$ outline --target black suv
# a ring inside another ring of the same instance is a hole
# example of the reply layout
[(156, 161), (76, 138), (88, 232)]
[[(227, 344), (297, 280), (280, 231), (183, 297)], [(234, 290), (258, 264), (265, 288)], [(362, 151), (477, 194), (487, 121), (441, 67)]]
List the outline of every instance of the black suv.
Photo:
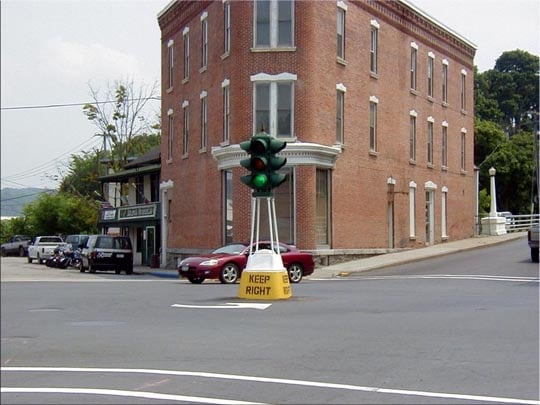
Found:
[(90, 235), (85, 247), (82, 252), (82, 264), (80, 269), (81, 273), (88, 269), (90, 273), (94, 273), (98, 270), (115, 270), (116, 274), (120, 274), (121, 271), (125, 271), (127, 275), (133, 273), (133, 251), (131, 241), (129, 237), (123, 236), (97, 235)]

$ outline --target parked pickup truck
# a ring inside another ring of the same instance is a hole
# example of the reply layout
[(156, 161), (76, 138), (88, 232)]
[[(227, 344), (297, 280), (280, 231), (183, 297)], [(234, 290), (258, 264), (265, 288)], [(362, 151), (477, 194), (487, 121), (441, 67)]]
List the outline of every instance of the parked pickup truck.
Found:
[(39, 236), (35, 238), (34, 242), (29, 245), (28, 250), (28, 262), (31, 263), (35, 258), (41, 264), (51, 256), (54, 252), (54, 248), (65, 246), (66, 244), (61, 237), (57, 236)]
[(540, 225), (538, 224), (534, 224), (528, 231), (528, 242), (530, 249), (531, 254), (531, 258), (533, 262), (539, 262), (539, 231)]
[(1, 244), (0, 248), (0, 252), (1, 256), (13, 255), (17, 255), (22, 257), (26, 256), (29, 244), (31, 240), (31, 237), (26, 235), (15, 235), (11, 237), (5, 242)]

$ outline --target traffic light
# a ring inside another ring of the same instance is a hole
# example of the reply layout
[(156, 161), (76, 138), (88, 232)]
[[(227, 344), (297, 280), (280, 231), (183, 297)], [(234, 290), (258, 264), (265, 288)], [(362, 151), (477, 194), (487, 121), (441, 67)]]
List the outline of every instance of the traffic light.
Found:
[(286, 158), (275, 155), (285, 147), (287, 143), (277, 140), (263, 132), (252, 137), (251, 140), (240, 143), (240, 147), (248, 153), (250, 157), (241, 161), (240, 164), (252, 173), (241, 177), (241, 181), (250, 187), (254, 190), (252, 195), (255, 197), (262, 196), (270, 196), (272, 189), (282, 184), (286, 179), (286, 175), (276, 172), (286, 164)]

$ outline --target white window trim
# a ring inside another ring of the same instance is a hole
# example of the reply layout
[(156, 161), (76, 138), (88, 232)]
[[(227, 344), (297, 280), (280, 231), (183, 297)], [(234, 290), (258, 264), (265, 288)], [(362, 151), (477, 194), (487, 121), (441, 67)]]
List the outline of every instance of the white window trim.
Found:
[(345, 85), (343, 83), (339, 83), (337, 84), (336, 85), (336, 90), (340, 91), (344, 93), (346, 93), (347, 89)]
[[(270, 112), (269, 121), (270, 127), (268, 132), (272, 137), (277, 137), (277, 112), (278, 108), (277, 91), (277, 84), (280, 82), (295, 82), (297, 79), (297, 75), (291, 73), (286, 72), (275, 75), (272, 75), (264, 73), (255, 74), (250, 77), (251, 83), (269, 83), (271, 88), (270, 91)], [(290, 137), (294, 139), (294, 101), (295, 97), (294, 92), (294, 84), (292, 88), (291, 117), (291, 133)], [(256, 124), (256, 111), (255, 113), (256, 106), (254, 101), (252, 108), (253, 108), (253, 121), (252, 125), (253, 129), (253, 134), (257, 133)], [(253, 86), (253, 100), (256, 101), (256, 86)]]
[(409, 184), (409, 239), (416, 239), (416, 193), (417, 185), (414, 181), (410, 181)]
[(375, 29), (380, 29), (380, 25), (377, 20), (374, 19), (370, 21), (370, 24), (371, 26), (377, 28)]
[(448, 196), (448, 188), (444, 185), (441, 190), (441, 235), (443, 239), (447, 239), (448, 238), (447, 229), (447, 212), (448, 206), (447, 208)]

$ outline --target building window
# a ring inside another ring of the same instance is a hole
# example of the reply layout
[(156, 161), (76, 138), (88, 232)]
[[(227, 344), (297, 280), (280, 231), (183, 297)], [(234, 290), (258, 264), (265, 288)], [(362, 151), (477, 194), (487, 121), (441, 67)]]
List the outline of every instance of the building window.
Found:
[(340, 2), (339, 1), (337, 11), (337, 55), (338, 59), (345, 60), (345, 18), (347, 6)]
[(427, 76), (428, 97), (434, 98), (434, 74), (433, 76), (434, 70), (434, 58), (435, 58), (434, 54), (430, 52), (428, 55), (428, 67), (427, 65), (428, 73), (427, 71), (428, 77)]
[(461, 73), (460, 95), (461, 110), (465, 112), (467, 108), (466, 101), (466, 84), (467, 72), (464, 70), (462, 70)]
[(379, 25), (377, 21), (373, 20), (371, 22), (370, 45), (370, 70), (372, 74), (377, 74), (378, 70), (378, 37)]
[(415, 182), (411, 181), (409, 184), (409, 237), (413, 240), (416, 236), (416, 190), (417, 186)]
[(223, 5), (224, 5), (224, 54), (228, 54), (230, 52), (231, 38), (230, 33), (231, 29), (230, 6), (230, 1), (225, 1)]
[(369, 117), (370, 131), (370, 151), (375, 152), (377, 151), (377, 118), (378, 102), (378, 98), (372, 96), (370, 99), (370, 113)]
[(447, 229), (447, 215), (448, 205), (447, 207), (448, 201), (448, 188), (446, 187), (442, 187), (441, 210), (441, 235), (443, 239), (444, 239), (448, 238)]
[(448, 62), (445, 58), (442, 63), (442, 102), (444, 103), (448, 103)]
[(461, 171), (466, 171), (466, 135), (467, 131), (463, 128), (461, 132), (461, 143), (460, 141), (461, 148), (460, 146), (461, 152), (460, 154), (461, 158)]
[(174, 83), (174, 42), (173, 40), (169, 40), (167, 48), (168, 54), (167, 61), (168, 59), (168, 87), (169, 89), (173, 87)]
[(183, 36), (184, 56), (184, 81), (187, 81), (189, 78), (189, 62), (190, 58), (189, 39), (189, 29), (187, 26), (185, 30), (184, 28)]
[(174, 132), (174, 127), (173, 110), (169, 108), (168, 113), (168, 128), (167, 149), (167, 160), (170, 161), (173, 159), (173, 154)]
[(442, 167), (445, 168), (448, 166), (448, 135), (447, 137), (448, 131), (448, 126), (447, 121), (443, 122), (441, 140), (442, 155), (441, 158)]
[(330, 196), (331, 189), (330, 184), (330, 170), (324, 169), (317, 169), (316, 172), (316, 243), (318, 247), (329, 246), (331, 237), (330, 232), (331, 228), (330, 201), (331, 201)]
[(410, 152), (409, 156), (410, 162), (415, 162), (416, 160), (416, 122), (417, 114), (415, 111), (411, 111), (410, 114), (410, 123), (409, 138)]
[(254, 83), (254, 133), (264, 131), (275, 137), (294, 137), (294, 117), (294, 82), (296, 79), (296, 75), (286, 73), (274, 75), (261, 74), (252, 76), (251, 79)]
[(183, 140), (182, 153), (185, 158), (188, 154), (189, 130), (189, 103), (185, 100), (182, 106), (183, 110)]
[(223, 96), (223, 142), (229, 142), (230, 138), (230, 83), (228, 79), (227, 79), (222, 82)]
[(411, 43), (410, 64), (410, 88), (413, 90), (417, 90), (417, 57), (418, 47), (415, 42)]
[(201, 151), (205, 151), (207, 144), (208, 120), (208, 113), (207, 96), (207, 92), (203, 91), (200, 95), (201, 105), (201, 134), (200, 145)]
[(232, 243), (234, 239), (233, 226), (233, 199), (232, 170), (222, 170), (222, 202), (223, 234), (223, 238), (224, 244)]
[(340, 144), (344, 144), (344, 103), (346, 88), (341, 83), (336, 86), (337, 91), (336, 94), (336, 142)]
[(433, 131), (434, 121), (433, 117), (429, 117), (428, 119), (427, 134), (427, 159), (428, 165), (433, 165)]
[(290, 47), (294, 45), (293, 41), (294, 23), (294, 2), (290, 0), (257, 0), (254, 7), (255, 13), (255, 47), (269, 48), (284, 47)]
[(208, 61), (208, 15), (205, 11), (201, 16), (200, 21), (201, 19), (201, 70), (207, 69)]

